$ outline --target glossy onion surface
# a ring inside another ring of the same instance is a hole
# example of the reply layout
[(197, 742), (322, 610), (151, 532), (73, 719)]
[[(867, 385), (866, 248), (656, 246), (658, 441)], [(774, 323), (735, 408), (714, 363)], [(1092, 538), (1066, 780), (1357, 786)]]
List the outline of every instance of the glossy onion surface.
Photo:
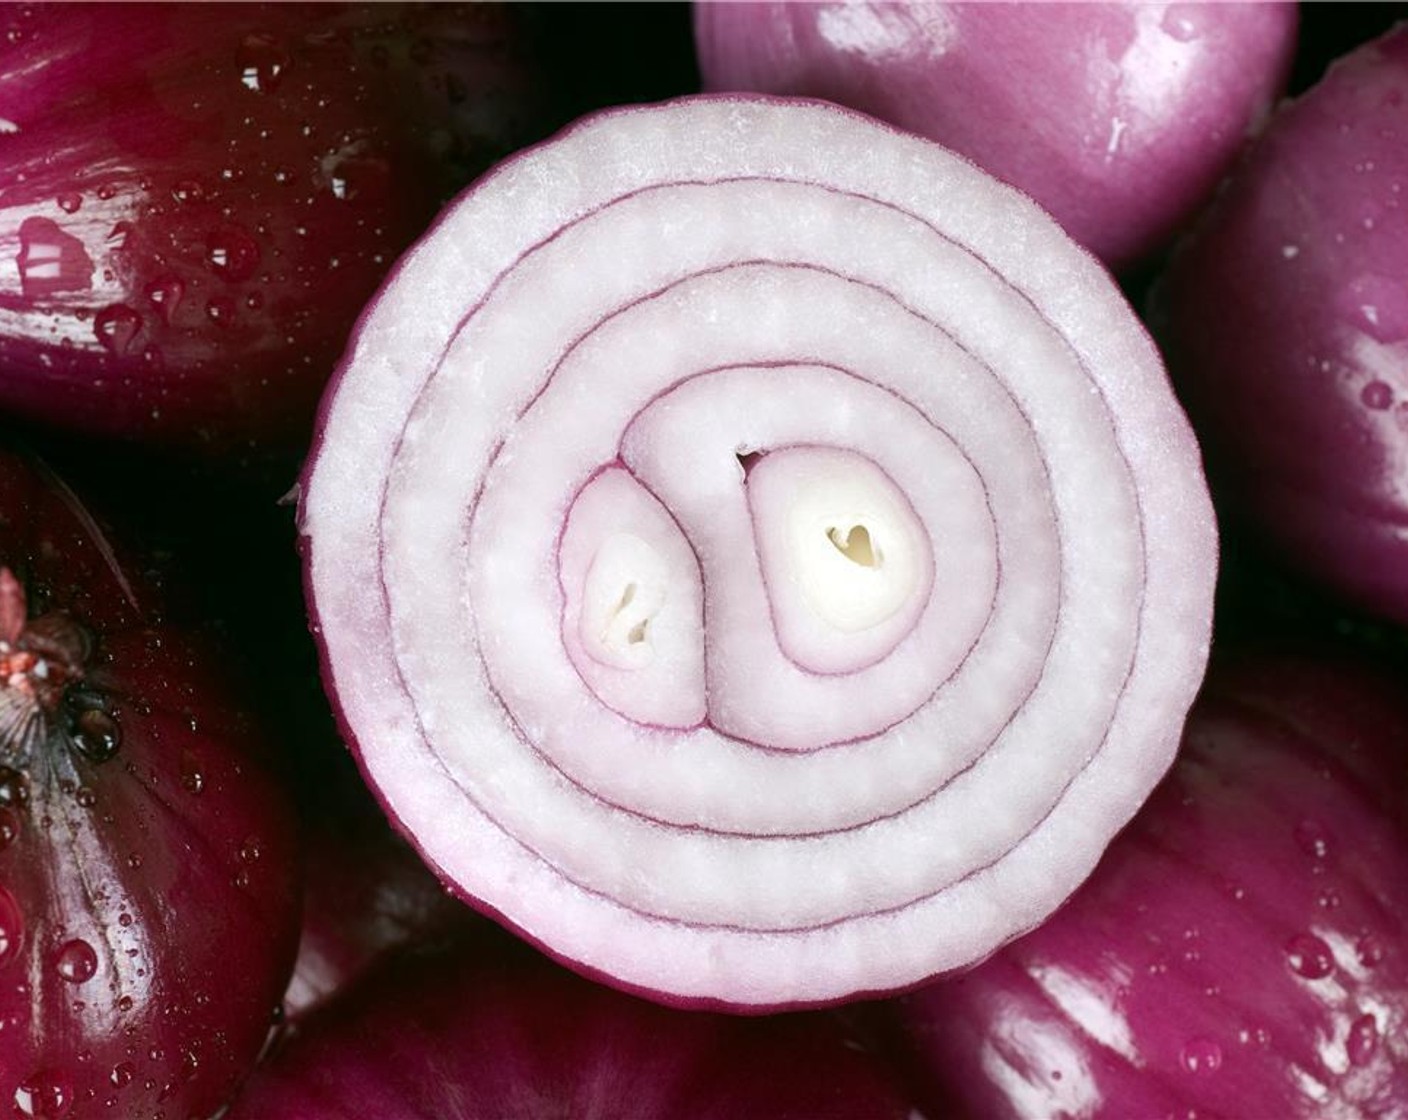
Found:
[(933, 1093), (983, 1118), (1278, 1117), (1287, 1120), (1382, 1118), (1408, 1115), (1408, 780), (1408, 716), (1400, 686), (1333, 663), (1266, 658), (1215, 669), (1190, 721), (1183, 751), (1169, 778), (1110, 849), (1089, 882), (1050, 921), (963, 976), (931, 986), (900, 1001), (911, 1052)]
[(849, 1039), (835, 1019), (816, 1013), (756, 1019), (667, 1009), (580, 979), (519, 945), (504, 946), (501, 934), (451, 951), (390, 961), (305, 1023), (289, 1045), (257, 1073), (229, 1116), (231, 1120), (555, 1120), (656, 1120), (668, 1116), (698, 1120), (922, 1120), (886, 1068)]
[(1373, 611), (1408, 623), (1408, 206), (1403, 197), (1408, 175), (1408, 30), (1399, 29), (1337, 62), (1317, 86), (1279, 112), (1199, 228), (1180, 249), (1158, 291), (1153, 315), (1180, 393), (1196, 420), (1219, 486), (1287, 560)]
[(24, 5), (7, 5), (0, 17), (0, 401), (7, 410), (59, 427), (227, 457), (258, 450), (297, 454), (306, 446), (313, 407), (356, 315), (398, 253), (420, 233), (446, 197), (514, 146), (531, 138), (537, 91), (517, 12), (494, 5)]
[(1284, 86), (1295, 43), (1296, 5), (1288, 3), (1201, 4), (1195, 3), (991, 4), (942, 1), (913, 3), (696, 3), (696, 41), (706, 88), (820, 97), (859, 109), (945, 145), (1034, 197), (1079, 241), (1116, 268), (1135, 262), (1159, 246), (1206, 198)]
[(292, 807), (260, 761), (267, 746), (259, 728), (232, 703), (223, 661), (189, 634), (161, 621), (156, 592), (119, 567), (106, 540), (63, 484), (8, 451), (0, 457), (0, 976), (0, 1107), (9, 1115), (47, 1120), (118, 1116), (141, 1120), (211, 1116), (234, 1091), (264, 1042), (293, 960), (298, 921), (297, 858)]

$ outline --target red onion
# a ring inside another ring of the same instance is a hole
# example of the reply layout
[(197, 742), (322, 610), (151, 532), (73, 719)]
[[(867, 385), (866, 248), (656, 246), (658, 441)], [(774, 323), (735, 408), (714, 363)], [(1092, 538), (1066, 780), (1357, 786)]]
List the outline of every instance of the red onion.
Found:
[(888, 1070), (851, 1040), (834, 1019), (818, 1013), (751, 1019), (666, 1009), (579, 979), (522, 948), (506, 948), (496, 939), (455, 951), (391, 960), (307, 1022), (305, 1030), (255, 1075), (228, 1120), (306, 1120), (310, 1117), (388, 1120), (537, 1120), (607, 1116), (624, 1120), (688, 1117), (692, 1120), (851, 1120), (921, 1120)]
[(1214, 671), (1189, 723), (1183, 753), (1167, 781), (1110, 849), (1090, 880), (1050, 921), (963, 976), (906, 996), (899, 1009), (913, 1055), (931, 1089), (985, 1118), (1079, 1116), (1084, 1118), (1169, 1117), (1387, 1118), (1408, 1111), (1408, 800), (1408, 715), (1401, 687), (1351, 666), (1278, 657)]
[(0, 11), (0, 272), (0, 402), (6, 410), (56, 426), (226, 456), (252, 447), (302, 453), (315, 403), (357, 313), (397, 254), (421, 232), (442, 201), (495, 159), (536, 134), (534, 71), (516, 10), (493, 5), (24, 5)]
[(1204, 438), (1226, 495), (1289, 560), (1371, 610), (1408, 622), (1408, 379), (1404, 359), (1408, 330), (1408, 217), (1398, 195), (1408, 177), (1408, 155), (1400, 139), (1408, 128), (1408, 30), (1401, 28), (1339, 61), (1317, 87), (1280, 111), (1194, 236), (1180, 249), (1159, 289), (1155, 313), (1175, 377)]
[(232, 703), (220, 657), (192, 634), (160, 620), (158, 595), (118, 562), (106, 538), (68, 489), (8, 451), (0, 455), (0, 977), (0, 1103), (7, 1115), (53, 1120), (106, 1116), (208, 1117), (229, 1098), (262, 1047), (292, 963), (299, 920), (292, 808), (255, 750), (262, 731)]
[(308, 588), (329, 689), (364, 768), (392, 816), (454, 889), (581, 969), (674, 1002), (756, 1007), (809, 1004), (901, 987), (973, 961), (1043, 918), (1073, 889), (1168, 765), (1205, 658), (1216, 541), (1195, 447), (1151, 344), (1103, 271), (1028, 200), (938, 147), (821, 103), (706, 97), (600, 115), (502, 167), (446, 212), (366, 312), (326, 406), (300, 503)]
[(1283, 89), (1295, 46), (1297, 7), (1289, 3), (1204, 4), (1200, 3), (1002, 4), (948, 2), (866, 3), (704, 2), (695, 4), (696, 41), (706, 88), (823, 97), (861, 110), (944, 144), (1032, 195), (1058, 219), (1072, 236), (1114, 266), (1128, 265), (1156, 249), (1205, 201), (1253, 128)]

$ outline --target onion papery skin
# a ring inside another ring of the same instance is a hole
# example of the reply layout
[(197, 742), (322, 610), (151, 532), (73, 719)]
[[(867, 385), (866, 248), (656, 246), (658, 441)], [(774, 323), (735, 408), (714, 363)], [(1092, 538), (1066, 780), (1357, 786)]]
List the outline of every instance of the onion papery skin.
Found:
[[(160, 589), (144, 579), (147, 565), (121, 560), (95, 522), (49, 471), (6, 449), (0, 456), (0, 600), (6, 604), (2, 653), (7, 675), (0, 689), (0, 942), (0, 1107), (9, 1115), (47, 1120), (85, 1120), (98, 1116), (204, 1118), (215, 1115), (250, 1069), (265, 1042), (293, 962), (298, 930), (298, 855), (294, 812), (268, 762), (269, 735), (231, 695), (229, 656), (203, 637), (162, 620)], [(17, 638), (10, 624), (25, 618)]]
[(893, 1007), (903, 1052), (917, 1071), (926, 1096), (992, 1120), (1020, 1117), (1198, 1117), (1373, 1118), (1402, 1116), (1408, 1108), (1408, 796), (1408, 715), (1400, 683), (1360, 663), (1280, 655), (1246, 657), (1214, 668), (1188, 723), (1184, 748), (1169, 777), (1111, 847), (1091, 878), (1050, 921), (966, 974), (911, 993)]
[(1134, 265), (1158, 249), (1201, 207), (1285, 86), (1296, 42), (1297, 12), (1295, 4), (1064, 4), (696, 2), (695, 41), (705, 89), (819, 97), (855, 108), (946, 145), (1035, 198), (1078, 240), (1115, 268)]
[(1168, 355), (1170, 370), (1205, 443), (1213, 477), (1230, 510), (1236, 508), (1285, 560), (1365, 609), (1408, 624), (1408, 303), (1402, 294), (1408, 279), (1408, 218), (1398, 194), (1408, 177), (1408, 158), (1399, 139), (1408, 128), (1408, 33), (1399, 28), (1336, 62), (1318, 85), (1279, 111), (1194, 233), (1180, 246), (1155, 291), (1151, 319)]
[(300, 498), (307, 589), (328, 690), (366, 774), (391, 816), (454, 890), (583, 971), (674, 1003), (759, 1009), (815, 1004), (900, 988), (975, 961), (1058, 906), (1168, 766), (1205, 661), (1217, 544), (1195, 445), (1150, 342), (1103, 271), (1032, 203), (941, 148), (825, 103), (704, 97), (598, 115), (503, 166), (448, 209), (367, 310), (328, 398)]
[(543, 94), (519, 12), (504, 6), (226, 4), (66, 5), (10, 5), (0, 17), (0, 84), (6, 91), (0, 134), (0, 403), (9, 413), (50, 426), (233, 464), (271, 458), (284, 467), (306, 450), (313, 410), (353, 321), (397, 255), (418, 236), (443, 202), (499, 157), (542, 134)]
[(462, 948), (391, 958), (307, 1020), (299, 1036), (258, 1070), (228, 1116), (230, 1120), (543, 1120), (560, 1117), (644, 1120), (675, 1116), (715, 1120), (854, 1118), (870, 1120), (923, 1120), (887, 1066), (851, 1040), (835, 1018), (820, 1012), (752, 1019), (669, 1009), (583, 980), (496, 932)]

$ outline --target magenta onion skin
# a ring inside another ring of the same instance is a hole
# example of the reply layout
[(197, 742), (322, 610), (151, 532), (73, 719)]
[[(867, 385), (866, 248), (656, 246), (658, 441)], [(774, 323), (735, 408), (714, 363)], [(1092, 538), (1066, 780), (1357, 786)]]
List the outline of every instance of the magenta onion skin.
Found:
[(696, 43), (705, 89), (814, 96), (851, 106), (948, 146), (1034, 197), (1083, 245), (1117, 269), (1136, 263), (1164, 244), (1204, 201), (1284, 87), (1295, 45), (1296, 5), (1287, 3), (1228, 4), (745, 3), (695, 3)]
[(0, 742), (0, 944), (0, 1101), (9, 1115), (50, 1120), (103, 1116), (209, 1118), (233, 1093), (263, 1047), (292, 964), (298, 929), (298, 854), (293, 810), (262, 755), (267, 736), (230, 696), (228, 661), (196, 635), (161, 621), (159, 591), (138, 579), (139, 566), (118, 567), (111, 547), (68, 490), (9, 450), (0, 459), (0, 590), (3, 732)]
[(860, 1118), (871, 1120), (916, 1120), (920, 1117), (885, 1065), (850, 1039), (835, 1018), (817, 1013), (754, 1019), (668, 1009), (583, 980), (496, 932), (463, 947), (389, 959), (306, 1021), (300, 1033), (258, 1070), (230, 1113), (230, 1120), (538, 1120), (551, 1118), (609, 1116), (626, 1120), (686, 1117), (708, 1120)]
[(1408, 897), (1408, 799), (1403, 765), (1408, 726), (1400, 685), (1361, 665), (1278, 655), (1215, 667), (1189, 722), (1183, 752), (1167, 780), (1110, 849), (1090, 880), (1050, 921), (963, 976), (916, 991), (894, 1006), (904, 1045), (929, 1094), (995, 1120), (1014, 1117), (1389, 1117), (1408, 1110)]
[(1199, 428), (1221, 489), (1283, 557), (1363, 607), (1401, 622), (1408, 621), (1408, 374), (1404, 373), (1408, 224), (1397, 195), (1408, 169), (1399, 136), (1408, 125), (1408, 34), (1401, 28), (1337, 61), (1318, 85), (1279, 112), (1197, 230), (1179, 250), (1156, 291), (1153, 315), (1177, 385)]
[(305, 449), (313, 408), (352, 322), (395, 256), (421, 232), (442, 201), (493, 161), (536, 134), (541, 96), (517, 12), (494, 6), (231, 5), (13, 5), (1, 17), (0, 83), (6, 90), (5, 122), (0, 137), (0, 355), (0, 403), (10, 412), (53, 426), (223, 458), (260, 449), (288, 457)]
[(1194, 443), (1149, 340), (1102, 269), (1029, 200), (939, 147), (826, 103), (706, 96), (598, 115), (500, 167), (446, 211), (368, 309), (326, 402), (299, 501), (306, 584), (328, 692), (364, 771), (392, 819), (455, 892), (582, 972), (674, 1005), (757, 1011), (815, 1005), (905, 987), (973, 961), (1043, 918), (1076, 886), (1168, 765), (1206, 657), (1217, 541)]

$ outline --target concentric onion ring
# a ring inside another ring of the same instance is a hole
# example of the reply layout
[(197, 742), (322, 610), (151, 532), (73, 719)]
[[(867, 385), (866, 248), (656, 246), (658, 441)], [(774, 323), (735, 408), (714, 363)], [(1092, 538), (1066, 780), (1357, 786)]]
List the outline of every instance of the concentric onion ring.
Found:
[(392, 815), (453, 888), (578, 967), (673, 1002), (771, 1008), (892, 990), (970, 963), (1043, 918), (1073, 890), (1168, 765), (1205, 662), (1217, 544), (1196, 448), (1151, 344), (1103, 271), (1030, 202), (944, 150), (821, 103), (702, 97), (597, 116), (510, 162), (461, 198), (402, 263), (365, 316), (328, 399), (301, 498), (307, 581), (329, 689), (365, 771)]

